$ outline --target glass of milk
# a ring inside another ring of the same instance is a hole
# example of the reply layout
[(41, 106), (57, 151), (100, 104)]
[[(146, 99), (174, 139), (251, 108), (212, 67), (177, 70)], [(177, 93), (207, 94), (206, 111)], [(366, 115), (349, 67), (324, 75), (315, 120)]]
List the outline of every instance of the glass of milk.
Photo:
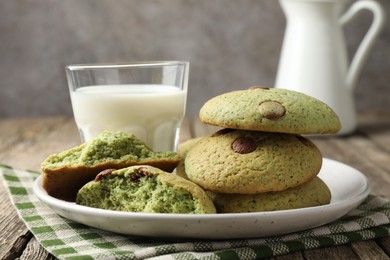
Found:
[(179, 139), (180, 126), (185, 114), (188, 82), (189, 62), (181, 61), (160, 61), (156, 62), (144, 62), (121, 64), (87, 64), (66, 66), (66, 70), (72, 106), (75, 120), (80, 132), (81, 138), (83, 142), (95, 137), (105, 130), (132, 133), (155, 151), (176, 151)]

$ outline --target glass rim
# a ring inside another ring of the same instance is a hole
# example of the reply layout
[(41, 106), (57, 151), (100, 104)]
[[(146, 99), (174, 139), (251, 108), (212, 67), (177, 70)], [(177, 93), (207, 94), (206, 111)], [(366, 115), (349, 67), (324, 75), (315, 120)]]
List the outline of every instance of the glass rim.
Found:
[(293, 0), (291, 1), (302, 2), (321, 2), (325, 3), (336, 2), (347, 2), (351, 0)]
[(179, 61), (149, 61), (127, 62), (122, 62), (114, 63), (116, 62), (106, 63), (94, 63), (78, 64), (74, 64), (68, 65), (67, 64), (66, 69), (71, 70), (76, 70), (97, 69), (118, 69), (122, 68), (143, 67), (154, 67), (172, 65), (189, 65), (189, 61), (181, 61), (177, 60)]

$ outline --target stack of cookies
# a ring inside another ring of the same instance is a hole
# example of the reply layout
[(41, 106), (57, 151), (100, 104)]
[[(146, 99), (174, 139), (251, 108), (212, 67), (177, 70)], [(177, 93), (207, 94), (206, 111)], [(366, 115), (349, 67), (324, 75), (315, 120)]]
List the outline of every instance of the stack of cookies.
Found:
[(301, 93), (284, 89), (257, 87), (252, 87), (246, 90), (229, 92), (216, 97), (206, 102), (200, 111), (200, 119), (203, 123), (218, 126), (223, 128), (212, 135), (183, 143), (179, 148), (179, 154), (186, 158), (177, 170), (178, 174), (186, 177), (206, 190), (213, 201), (219, 213), (271, 211), (324, 205), (330, 202), (331, 194), (325, 183), (317, 176), (321, 168), (322, 162), (322, 155), (319, 149), (308, 139), (301, 134), (334, 134), (341, 128), (339, 119), (333, 110), (323, 102)]

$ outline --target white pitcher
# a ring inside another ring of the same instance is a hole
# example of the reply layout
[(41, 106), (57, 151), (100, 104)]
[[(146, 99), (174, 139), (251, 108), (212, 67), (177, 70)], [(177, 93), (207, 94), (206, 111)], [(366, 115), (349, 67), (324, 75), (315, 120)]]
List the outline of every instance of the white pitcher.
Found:
[[(287, 23), (275, 85), (276, 87), (290, 89), (302, 92), (317, 98), (328, 104), (339, 116), (342, 124), (342, 128), (339, 134), (345, 134), (353, 132), (356, 127), (356, 115), (353, 91), (359, 73), (370, 49), (384, 25), (385, 15), (384, 11), (378, 3), (372, 0), (360, 0), (353, 3), (348, 10), (343, 13), (349, 0), (279, 0), (287, 19)], [(362, 9), (369, 9), (373, 14), (373, 22), (357, 50), (349, 66), (345, 39), (342, 26), (349, 21)]]

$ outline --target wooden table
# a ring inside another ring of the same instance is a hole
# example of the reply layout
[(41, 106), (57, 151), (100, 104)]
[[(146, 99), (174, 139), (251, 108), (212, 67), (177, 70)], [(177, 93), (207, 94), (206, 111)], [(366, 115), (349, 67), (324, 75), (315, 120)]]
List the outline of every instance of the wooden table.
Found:
[[(325, 156), (348, 164), (364, 173), (372, 184), (372, 194), (379, 195), (390, 199), (390, 114), (365, 114), (359, 116), (359, 127), (356, 133), (351, 136), (312, 138)], [(47, 117), (43, 118), (34, 118), (0, 119), (0, 162), (21, 169), (39, 169), (41, 161), (49, 155), (80, 144), (78, 132), (73, 119), (68, 117)], [(20, 220), (14, 208), (11, 203), (2, 183), (0, 181), (0, 259), (14, 259), (18, 257), (22, 259), (53, 259), (53, 257), (44, 250)], [(275, 259), (390, 259), (390, 236), (379, 239), (326, 248), (304, 251), (278, 257)], [(197, 119), (187, 119), (183, 124), (181, 135), (181, 141), (197, 136), (201, 136), (213, 132), (216, 128), (201, 124)]]

